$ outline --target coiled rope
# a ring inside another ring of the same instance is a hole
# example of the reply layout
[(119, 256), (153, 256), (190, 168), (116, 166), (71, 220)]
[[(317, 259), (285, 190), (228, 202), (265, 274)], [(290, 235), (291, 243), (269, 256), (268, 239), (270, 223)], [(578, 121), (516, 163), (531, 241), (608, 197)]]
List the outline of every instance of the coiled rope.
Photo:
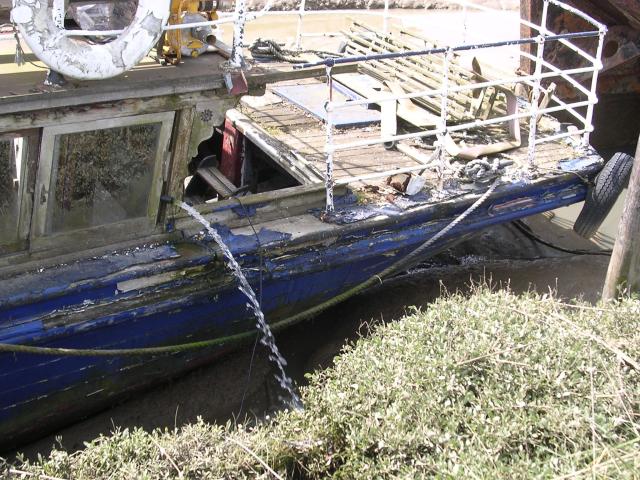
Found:
[(271, 58), (290, 63), (304, 63), (308, 61), (297, 57), (301, 55), (311, 53), (316, 55), (321, 58), (335, 58), (343, 56), (337, 53), (319, 50), (292, 50), (284, 48), (274, 40), (258, 38), (249, 46), (249, 50), (255, 58)]

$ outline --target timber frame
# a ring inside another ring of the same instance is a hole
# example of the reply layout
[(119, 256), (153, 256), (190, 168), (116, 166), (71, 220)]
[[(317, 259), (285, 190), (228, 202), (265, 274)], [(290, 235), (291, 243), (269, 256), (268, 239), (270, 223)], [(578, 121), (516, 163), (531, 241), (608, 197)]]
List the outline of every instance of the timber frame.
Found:
[[(45, 220), (46, 214), (42, 209), (35, 208), (31, 217), (36, 187), (34, 178), (24, 184), (22, 197), (24, 205), (21, 209), (20, 230), (20, 242), (13, 249), (16, 253), (0, 257), (0, 265), (13, 265), (26, 262), (33, 258), (41, 259), (101, 246), (106, 250), (125, 239), (134, 239), (138, 242), (149, 240), (163, 232), (164, 212), (159, 200), (161, 195), (179, 195), (193, 144), (203, 140), (203, 131), (213, 132), (214, 127), (222, 123), (226, 110), (237, 103), (237, 98), (229, 96), (218, 90), (179, 96), (168, 96), (149, 99), (127, 99), (113, 102), (10, 114), (0, 116), (0, 136), (5, 137), (19, 135), (29, 138), (25, 152), (29, 159), (24, 161), (25, 166), (37, 167), (39, 158), (38, 185), (42, 186), (50, 180), (52, 143), (55, 135), (65, 132), (130, 125), (134, 122), (162, 118), (163, 124), (162, 145), (159, 146), (154, 181), (158, 185), (149, 204), (149, 218), (58, 235), (46, 236)], [(196, 118), (200, 104), (210, 113), (206, 122)], [(34, 176), (35, 172), (25, 168), (24, 174)]]
[[(0, 277), (27, 268), (32, 260), (38, 267), (51, 263), (58, 263), (144, 243), (167, 241), (176, 235), (167, 230), (167, 216), (175, 217), (160, 200), (161, 195), (182, 199), (188, 162), (197, 153), (198, 145), (212, 135), (215, 128), (223, 124), (226, 112), (237, 105), (239, 97), (228, 93), (220, 70), (214, 71), (223, 57), (212, 55), (180, 67), (163, 67), (160, 75), (166, 82), (151, 82), (151, 75), (158, 75), (156, 68), (142, 68), (131, 71), (127, 78), (101, 82), (87, 82), (49, 91), (41, 88), (44, 72), (31, 72), (3, 75), (7, 80), (0, 88), (0, 139), (24, 135), (28, 140), (25, 150), (23, 192), (18, 242), (5, 248), (9, 253), (0, 256)], [(155, 177), (159, 184), (149, 204), (149, 218), (123, 222), (50, 236), (45, 235), (45, 212), (35, 207), (36, 181), (42, 187), (51, 171), (51, 159), (42, 154), (52, 147), (52, 135), (69, 131), (88, 130), (129, 124), (136, 119), (151, 119), (171, 115), (171, 125), (163, 127), (166, 149), (159, 149)], [(250, 95), (263, 94), (265, 82), (307, 76), (309, 72), (294, 71), (288, 66), (266, 70), (257, 66), (247, 77)], [(291, 197), (291, 192), (270, 192), (251, 196), (267, 201)], [(308, 188), (301, 188), (300, 195), (305, 198)], [(252, 203), (248, 198), (243, 203)]]

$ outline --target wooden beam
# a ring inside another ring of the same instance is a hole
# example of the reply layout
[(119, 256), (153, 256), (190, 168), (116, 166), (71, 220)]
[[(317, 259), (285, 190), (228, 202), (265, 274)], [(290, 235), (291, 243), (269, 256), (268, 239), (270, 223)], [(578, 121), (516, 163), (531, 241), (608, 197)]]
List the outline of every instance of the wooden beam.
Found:
[[(533, 23), (539, 25), (541, 20), (542, 10), (542, 0), (520, 0), (520, 17)], [(520, 65), (520, 69), (527, 74), (532, 74), (533, 70), (532, 61), (521, 56)], [(529, 38), (538, 34), (538, 32), (524, 25), (521, 25), (520, 30), (520, 34), (521, 38)], [(532, 45), (522, 45), (520, 48), (524, 51), (531, 54), (534, 53)]]
[(12, 0), (0, 0), (0, 24), (7, 23), (9, 23), (10, 19), (11, 1)]
[(33, 111), (28, 111), (5, 115), (0, 105), (0, 133), (16, 131), (31, 128), (38, 128), (50, 126), (55, 126), (68, 123), (86, 122), (108, 118), (112, 118), (143, 114), (177, 110), (222, 99), (224, 101), (233, 98), (226, 95), (226, 90), (210, 90), (195, 93), (147, 98), (127, 99), (118, 101), (76, 106), (63, 107)]
[(237, 190), (236, 186), (228, 180), (222, 172), (217, 167), (202, 167), (197, 169), (196, 173), (204, 182), (218, 193), (219, 198), (225, 199), (231, 197)]
[(169, 172), (168, 185), (165, 185), (166, 188), (165, 193), (177, 199), (181, 200), (183, 196), (183, 192), (184, 188), (183, 184), (184, 180), (188, 174), (188, 164), (190, 160), (189, 156), (190, 136), (196, 112), (195, 107), (189, 107), (179, 111), (174, 124), (171, 159), (169, 167)]
[(630, 179), (629, 186), (616, 241), (611, 259), (603, 292), (603, 300), (616, 299), (622, 290), (640, 294), (640, 140), (636, 152), (635, 160)]

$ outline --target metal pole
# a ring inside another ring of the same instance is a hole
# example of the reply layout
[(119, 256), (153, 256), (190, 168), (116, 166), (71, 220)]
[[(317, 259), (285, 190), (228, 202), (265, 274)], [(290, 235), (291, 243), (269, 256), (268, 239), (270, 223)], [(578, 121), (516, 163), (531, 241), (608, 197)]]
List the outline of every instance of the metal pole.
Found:
[[(541, 91), (541, 85), (542, 63), (544, 54), (545, 36), (542, 34), (537, 37), (537, 52), (534, 76), (535, 76), (532, 92), (531, 105), (530, 111), (531, 115), (530, 119), (528, 143), (528, 165), (531, 170), (535, 167), (536, 142), (535, 142), (537, 130), (539, 102)], [(549, 1), (544, 0), (542, 16), (541, 22), (541, 26), (546, 30)]]
[[(335, 210), (334, 205), (333, 186), (334, 188), (333, 169), (333, 157), (334, 153), (333, 149), (332, 114), (332, 108), (326, 108), (325, 105), (326, 115), (326, 169), (325, 178), (326, 200), (326, 213), (331, 214)], [(332, 82), (331, 67), (327, 65), (326, 72), (329, 93), (328, 91), (329, 104), (332, 100)]]
[[(492, 48), (507, 46), (534, 44), (538, 43), (538, 37), (534, 38), (516, 39), (511, 40), (473, 44), (460, 45), (453, 47), (442, 47), (419, 50), (372, 54), (366, 55), (348, 56), (293, 65), (293, 69), (302, 69), (331, 64), (333, 66), (343, 64), (365, 61), (384, 60), (443, 53), (450, 49), (454, 52), (459, 52)], [(546, 41), (556, 41), (566, 39), (575, 39), (596, 37), (600, 34), (597, 30), (584, 32), (568, 33), (544, 36)]]
[(296, 49), (300, 49), (301, 47), (302, 30), (303, 16), (305, 12), (306, 0), (301, 0), (300, 2), (298, 14), (297, 30), (296, 39)]
[(52, 11), (54, 22), (59, 28), (64, 29), (64, 21), (66, 14), (66, 0), (53, 0)]
[(244, 43), (244, 39), (246, 16), (246, 9), (245, 0), (236, 0), (236, 4), (234, 16), (234, 31), (231, 58), (231, 64), (236, 67), (241, 67), (243, 63), (243, 57), (242, 46)]
[(602, 61), (602, 56), (604, 40), (607, 31), (606, 28), (601, 28), (599, 34), (599, 39), (595, 58), (598, 63), (593, 65), (597, 69), (592, 73), (592, 78), (589, 101), (591, 102), (588, 107), (584, 127), (587, 131), (583, 137), (583, 147), (588, 148), (590, 141), (590, 134), (593, 129), (593, 124), (592, 126), (595, 105), (598, 101), (597, 94), (597, 86), (599, 70), (603, 68)]
[(388, 23), (389, 19), (388, 15), (389, 7), (389, 0), (385, 0), (384, 3), (383, 25), (383, 32), (385, 35), (388, 31)]
[(443, 68), (441, 90), (442, 90), (441, 101), (440, 129), (443, 133), (439, 136), (438, 136), (440, 144), (439, 149), (439, 154), (438, 177), (441, 185), (444, 179), (444, 174), (446, 167), (446, 150), (444, 144), (444, 138), (447, 134), (448, 100), (449, 88), (449, 66), (453, 52), (450, 47), (443, 55)]
[(462, 43), (465, 44), (467, 43), (468, 25), (468, 12), (466, 2), (463, 6), (463, 38)]

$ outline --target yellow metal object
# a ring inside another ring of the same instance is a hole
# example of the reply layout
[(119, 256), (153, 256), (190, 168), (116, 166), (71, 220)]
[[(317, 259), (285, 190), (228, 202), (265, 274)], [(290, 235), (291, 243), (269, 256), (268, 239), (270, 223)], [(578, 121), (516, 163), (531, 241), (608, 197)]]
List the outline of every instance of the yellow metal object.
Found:
[[(166, 61), (173, 64), (179, 63), (183, 55), (193, 57), (197, 57), (211, 48), (215, 42), (215, 37), (213, 29), (209, 27), (197, 27), (178, 30), (170, 30), (166, 32), (163, 50), (163, 55)], [(169, 24), (173, 25), (194, 23), (217, 20), (218, 16), (216, 10), (218, 1), (186, 0), (171, 0)]]
[(178, 15), (184, 12), (195, 13), (199, 12), (200, 0), (172, 0), (170, 10), (172, 15)]

